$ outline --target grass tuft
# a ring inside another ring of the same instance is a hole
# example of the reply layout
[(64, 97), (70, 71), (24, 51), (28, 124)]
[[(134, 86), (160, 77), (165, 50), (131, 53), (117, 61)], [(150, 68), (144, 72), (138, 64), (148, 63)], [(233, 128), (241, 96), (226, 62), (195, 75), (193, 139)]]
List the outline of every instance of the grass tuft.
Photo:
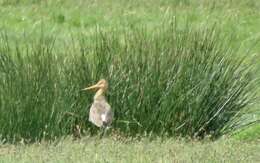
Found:
[(180, 27), (176, 22), (170, 20), (169, 23), (165, 23), (156, 30), (151, 31), (140, 27), (134, 27), (130, 29), (105, 31), (99, 30), (92, 36), (79, 36), (73, 39), (73, 44), (61, 46), (62, 42), (57, 44), (54, 38), (43, 35), (39, 38), (28, 43), (10, 43), (7, 35), (3, 34), (1, 38), (0, 51), (0, 132), (3, 138), (10, 140), (22, 138), (32, 140), (46, 138), (53, 138), (72, 133), (74, 125), (79, 125), (84, 129), (93, 134), (98, 130), (87, 122), (88, 110), (91, 104), (93, 94), (80, 92), (81, 88), (94, 83), (101, 78), (108, 79), (110, 86), (108, 95), (108, 100), (115, 112), (115, 120), (113, 127), (128, 135), (147, 134), (176, 136), (203, 137), (208, 134), (215, 138), (226, 131), (233, 120), (241, 116), (241, 111), (253, 101), (255, 84), (251, 66), (244, 66), (245, 58), (236, 55), (237, 51), (231, 41), (232, 37), (225, 35), (216, 27), (210, 26), (197, 28), (188, 24)]

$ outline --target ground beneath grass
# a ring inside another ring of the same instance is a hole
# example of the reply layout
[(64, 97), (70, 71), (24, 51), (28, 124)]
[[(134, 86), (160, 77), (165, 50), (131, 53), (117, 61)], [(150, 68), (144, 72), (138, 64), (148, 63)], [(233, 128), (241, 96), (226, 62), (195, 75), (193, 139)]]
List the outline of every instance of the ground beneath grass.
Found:
[(241, 142), (236, 140), (226, 139), (222, 139), (214, 142), (210, 141), (192, 141), (168, 139), (163, 141), (161, 140), (155, 140), (151, 141), (147, 139), (139, 140), (116, 140), (112, 138), (106, 138), (102, 139), (96, 138), (85, 137), (80, 140), (75, 141), (70, 138), (67, 138), (56, 142), (48, 143), (44, 142), (40, 143), (36, 143), (29, 145), (0, 145), (0, 162), (10, 163), (11, 162), (33, 162), (31, 163), (40, 162), (53, 162), (57, 163), (86, 162), (133, 162), (180, 162), (235, 162), (233, 163), (242, 162), (260, 162), (260, 141)]

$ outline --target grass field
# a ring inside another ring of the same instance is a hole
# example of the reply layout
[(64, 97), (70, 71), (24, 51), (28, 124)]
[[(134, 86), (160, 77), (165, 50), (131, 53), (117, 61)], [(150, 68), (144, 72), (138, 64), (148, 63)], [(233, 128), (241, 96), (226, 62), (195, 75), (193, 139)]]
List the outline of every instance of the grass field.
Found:
[[(259, 162), (260, 138), (260, 123), (247, 127), (248, 122), (260, 120), (260, 81), (255, 79), (260, 77), (260, 0), (136, 0), (132, 1), (122, 0), (66, 0), (62, 1), (24, 0), (0, 0), (0, 103), (0, 137), (3, 143), (0, 143), (0, 162), (84, 162), (89, 159), (93, 162), (239, 162)], [(136, 135), (154, 134), (161, 136), (167, 135), (189, 137), (210, 135), (218, 139), (223, 134), (230, 135), (215, 141), (191, 141), (168, 138), (150, 141), (146, 136), (140, 140), (132, 140), (128, 138), (117, 140), (112, 136), (101, 140), (87, 136), (77, 141), (73, 141), (69, 138), (62, 139), (56, 138), (71, 135), (74, 123), (79, 122), (87, 132), (96, 133), (96, 129), (86, 121), (86, 106), (89, 107), (93, 95), (78, 92), (82, 88), (93, 83), (102, 77), (108, 78), (111, 85), (108, 98), (116, 112), (116, 120), (113, 127), (125, 134)], [(25, 145), (16, 142), (26, 138), (25, 142), (36, 141), (42, 138), (59, 139), (50, 143), (44, 142)], [(64, 116), (65, 111), (81, 115), (79, 119)], [(241, 64), (239, 59), (246, 57)]]
[(143, 140), (128, 140), (120, 141), (109, 138), (102, 139), (86, 137), (78, 141), (72, 141), (71, 139), (67, 138), (56, 142), (27, 145), (4, 145), (0, 151), (0, 162), (10, 163), (15, 162), (19, 162), (23, 163), (28, 162), (51, 162), (55, 163), (84, 162), (122, 162), (126, 163), (135, 162), (145, 163), (152, 162), (160, 162), (164, 163), (177, 162), (227, 162), (234, 163), (241, 162), (245, 163), (250, 162), (259, 162), (260, 153), (259, 155), (260, 146), (258, 142), (243, 142), (231, 140), (218, 140), (217, 142), (205, 141), (188, 141), (172, 139), (168, 139), (163, 141), (159, 139), (151, 141), (145, 137)]

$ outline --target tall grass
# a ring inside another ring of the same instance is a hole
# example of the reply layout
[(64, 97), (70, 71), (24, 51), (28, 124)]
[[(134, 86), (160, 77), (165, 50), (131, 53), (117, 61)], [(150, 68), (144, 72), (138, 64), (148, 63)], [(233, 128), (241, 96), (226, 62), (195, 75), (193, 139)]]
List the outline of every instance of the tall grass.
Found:
[[(57, 44), (54, 38), (42, 36), (37, 40), (13, 43), (4, 33), (1, 38), (0, 49), (0, 132), (3, 138), (10, 140), (16, 138), (36, 139), (47, 138), (53, 138), (71, 133), (74, 125), (78, 124), (91, 133), (95, 133), (97, 129), (87, 122), (87, 117), (93, 94), (79, 91), (84, 87), (94, 83), (101, 78), (107, 79), (110, 85), (107, 95), (108, 100), (115, 112), (114, 128), (129, 135), (144, 134), (169, 135), (199, 137), (209, 134), (216, 137), (226, 130), (227, 126), (233, 119), (239, 117), (241, 110), (247, 106), (252, 100), (254, 95), (254, 85), (250, 67), (243, 64), (244, 58), (236, 55), (237, 50), (231, 42), (232, 37), (222, 35), (221, 30), (211, 27), (203, 27), (195, 28), (188, 25), (180, 28), (174, 23), (164, 23), (158, 30), (148, 31), (144, 28), (135, 28), (122, 31), (113, 30), (106, 32), (99, 30), (92, 36), (78, 36), (72, 44)], [(77, 116), (72, 116), (66, 113), (73, 113)]]

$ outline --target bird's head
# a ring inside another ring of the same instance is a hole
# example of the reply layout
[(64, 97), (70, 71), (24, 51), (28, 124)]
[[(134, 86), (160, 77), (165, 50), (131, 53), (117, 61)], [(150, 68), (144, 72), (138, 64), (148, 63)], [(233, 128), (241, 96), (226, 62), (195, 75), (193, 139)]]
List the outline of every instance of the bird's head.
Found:
[(108, 83), (105, 79), (101, 79), (98, 83), (89, 87), (82, 89), (83, 90), (95, 90), (96, 91), (102, 89), (100, 90), (106, 91), (108, 88)]

